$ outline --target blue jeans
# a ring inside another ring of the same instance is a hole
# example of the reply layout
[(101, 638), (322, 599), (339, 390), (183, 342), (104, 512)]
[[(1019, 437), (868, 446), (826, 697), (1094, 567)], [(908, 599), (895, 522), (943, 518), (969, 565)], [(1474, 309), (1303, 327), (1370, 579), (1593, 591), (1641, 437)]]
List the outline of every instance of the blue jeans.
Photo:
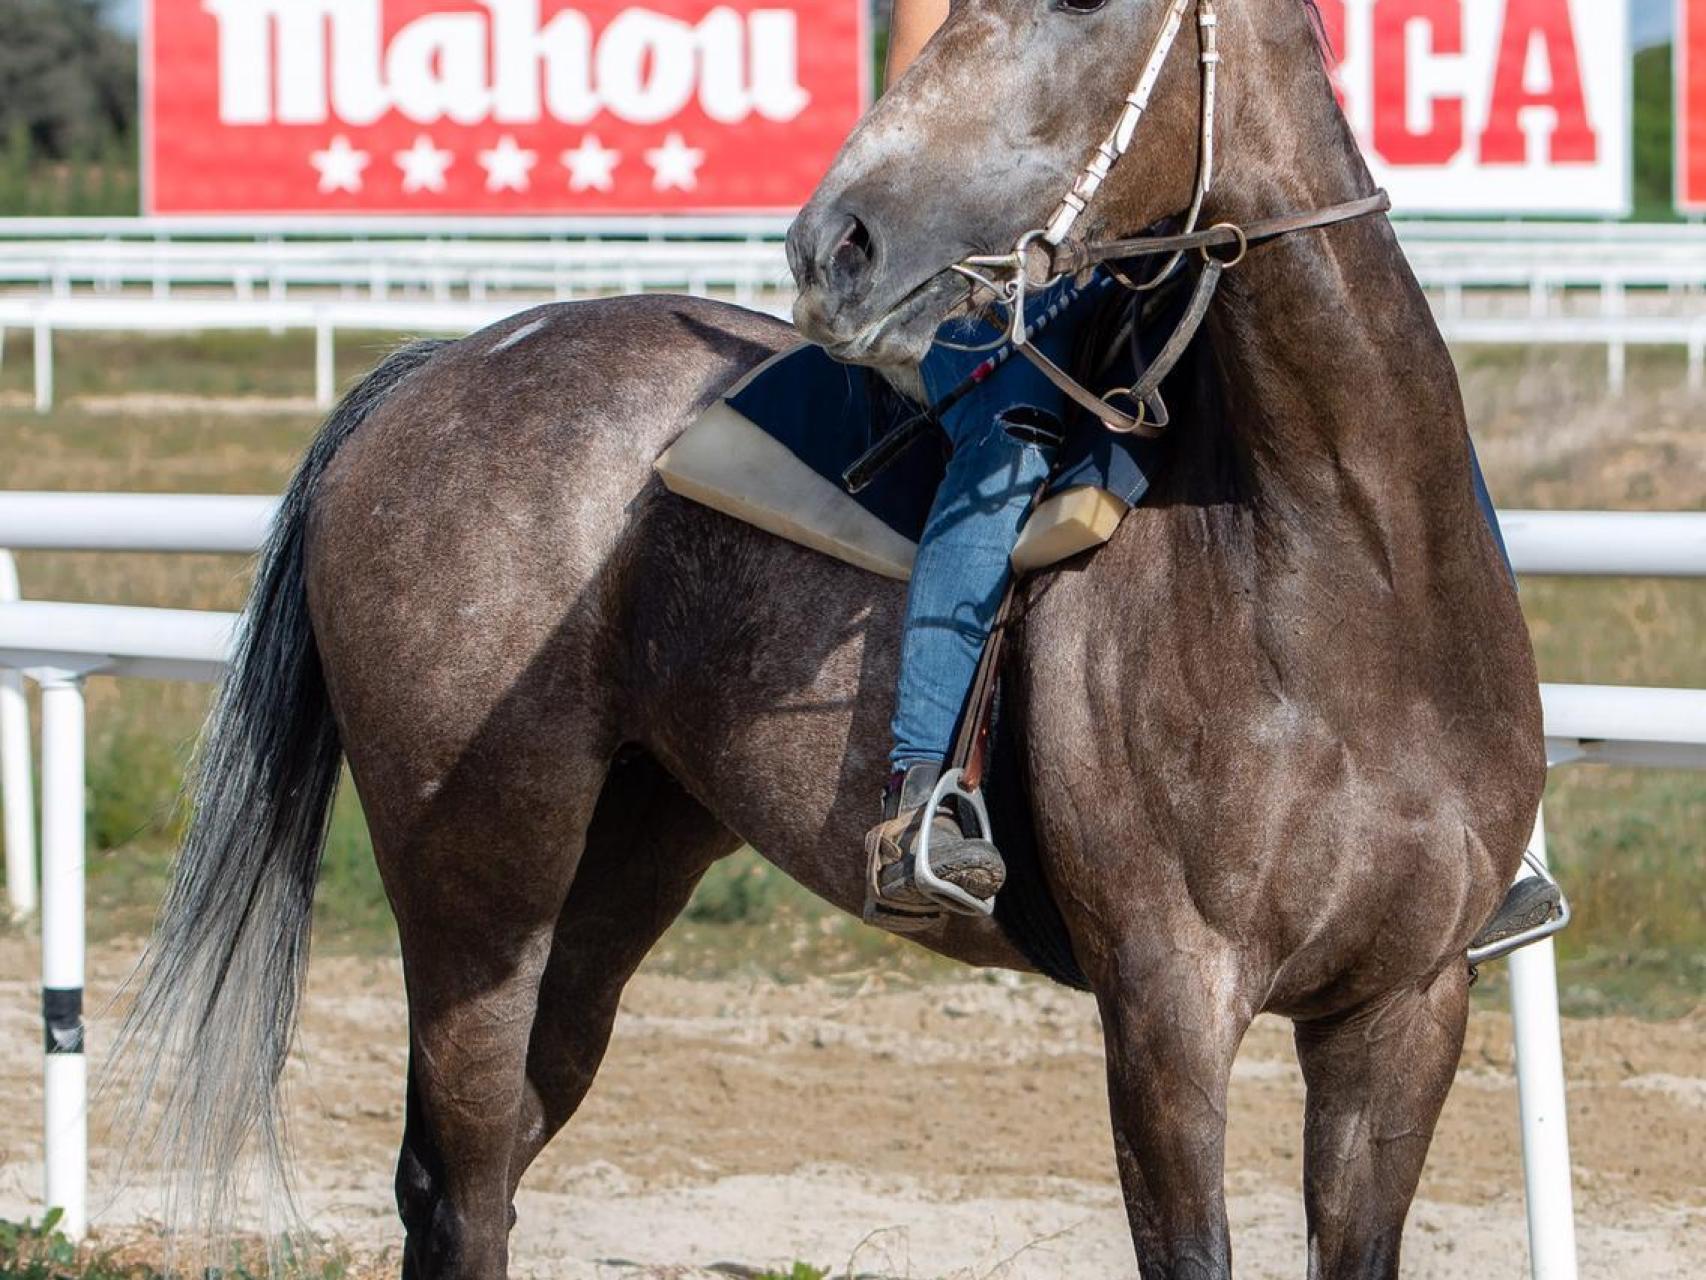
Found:
[[(945, 760), (984, 645), (1010, 577), (1010, 556), (1033, 498), (1049, 474), (1056, 449), (1047, 429), (1068, 419), (1068, 399), (1026, 358), (1013, 354), (965, 397), (941, 414), (952, 453), (919, 543), (905, 612), (897, 702), (892, 724), (892, 768)], [(1078, 331), (1107, 281), (1099, 276), (1081, 294), (1066, 283), (1037, 297), (1027, 312), (1034, 319), (1057, 301), (1067, 304), (1033, 339), (1039, 350), (1064, 367)], [(937, 403), (992, 353), (956, 350), (937, 344), (922, 362), (921, 371), (930, 402)], [(998, 335), (986, 322), (950, 321), (937, 335), (962, 345), (982, 345)]]

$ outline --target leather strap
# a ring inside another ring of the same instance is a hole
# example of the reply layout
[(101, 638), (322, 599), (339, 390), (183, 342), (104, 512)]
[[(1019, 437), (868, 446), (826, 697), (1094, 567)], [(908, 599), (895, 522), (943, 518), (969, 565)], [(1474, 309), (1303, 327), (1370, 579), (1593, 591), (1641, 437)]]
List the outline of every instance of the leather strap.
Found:
[(1391, 198), (1384, 188), (1366, 197), (1322, 208), (1272, 217), (1241, 227), (1225, 222), (1201, 230), (1162, 236), (1145, 236), (1089, 243), (1075, 242), (1059, 245), (1053, 252), (1051, 271), (1056, 274), (1075, 274), (1099, 263), (1156, 254), (1229, 247), (1253, 247), (1296, 232), (1319, 229), (1391, 210)]
[(963, 772), (962, 783), (968, 791), (975, 791), (981, 786), (987, 763), (988, 735), (1000, 672), (1005, 637), (1018, 586), (1017, 575), (1011, 575), (983, 650), (956, 739), (945, 769), (960, 768)]
[[(1212, 256), (1206, 258), (1183, 316), (1156, 357), (1131, 387), (1112, 391), (1105, 397), (1097, 396), (1029, 344), (1019, 349), (1061, 392), (1095, 416), (1111, 431), (1151, 439), (1159, 438), (1170, 424), (1170, 417), (1158, 389), (1180, 362), (1205, 320), (1227, 266)], [(1136, 416), (1116, 408), (1112, 400), (1118, 396), (1139, 407)]]

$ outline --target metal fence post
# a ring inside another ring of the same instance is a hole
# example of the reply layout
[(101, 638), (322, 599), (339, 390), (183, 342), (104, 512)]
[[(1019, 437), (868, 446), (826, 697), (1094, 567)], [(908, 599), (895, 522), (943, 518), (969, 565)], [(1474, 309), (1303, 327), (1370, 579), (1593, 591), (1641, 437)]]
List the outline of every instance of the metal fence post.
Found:
[(322, 310), (316, 318), (315, 339), (316, 379), (316, 405), (322, 412), (333, 407), (335, 396), (335, 355), (333, 326), (329, 317)]
[[(1577, 1261), (1564, 1074), (1554, 948), (1550, 939), (1518, 951), (1509, 958), (1510, 979), (1531, 1270), (1532, 1280), (1577, 1280)], [(1529, 848), (1544, 864), (1546, 860), (1544, 817), (1539, 813)]]
[(44, 317), (38, 317), (34, 327), (34, 358), (35, 408), (38, 413), (45, 414), (51, 411), (54, 397), (53, 342), (51, 325)]
[[(1612, 395), (1620, 397), (1625, 393), (1627, 382), (1627, 342), (1618, 335), (1610, 340), (1607, 347), (1609, 389)], [(1625, 292), (1622, 282), (1606, 282), (1602, 287), (1602, 306), (1604, 316), (1609, 319), (1622, 319), (1627, 313)]]
[[(35, 800), (33, 792), (29, 714), (22, 672), (0, 669), (0, 803), (4, 809), (4, 854), (8, 904), (13, 919), (22, 919), (34, 913), (37, 903), (35, 868)], [(9, 551), (0, 550), (0, 603), (16, 602), (21, 596), (15, 561)]]
[(44, 1146), (45, 1206), (63, 1210), (63, 1233), (75, 1241), (83, 1236), (87, 1225), (87, 1079), (82, 1012), (85, 976), (84, 891), (85, 861), (85, 714), (82, 672), (55, 669), (32, 672), (42, 689), (43, 782), (42, 969), (45, 1042), (44, 1087), (45, 1119)]

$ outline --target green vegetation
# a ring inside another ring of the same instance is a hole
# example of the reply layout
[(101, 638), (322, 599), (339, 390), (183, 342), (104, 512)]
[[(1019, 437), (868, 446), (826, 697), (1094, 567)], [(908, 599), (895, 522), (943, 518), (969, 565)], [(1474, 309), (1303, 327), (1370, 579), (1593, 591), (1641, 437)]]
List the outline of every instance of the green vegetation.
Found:
[(116, 33), (101, 20), (106, 0), (0, 0), (0, 123), (0, 215), (120, 215), (137, 213), (139, 196), (136, 147), (137, 61), (135, 42)]
[[(167, 1280), (165, 1252), (160, 1241), (144, 1236), (113, 1248), (96, 1248), (74, 1244), (58, 1230), (61, 1214), (54, 1209), (40, 1223), (0, 1220), (0, 1280)], [(319, 1244), (309, 1259), (299, 1258), (287, 1242), (282, 1243), (283, 1258), (274, 1260), (258, 1242), (248, 1242), (237, 1248), (228, 1266), (200, 1269), (201, 1280), (350, 1280), (373, 1280), (396, 1274), (395, 1259), (387, 1255), (357, 1260), (341, 1250), (325, 1251)], [(711, 1270), (742, 1280), (830, 1280), (832, 1271), (795, 1260), (786, 1270), (760, 1269), (722, 1263)], [(184, 1274), (174, 1265), (171, 1276)]]
[[(150, 412), (154, 392), (299, 397), (310, 382), (311, 350), (304, 338), (258, 335), (157, 338), (71, 335), (61, 343), (63, 406), (45, 419), (28, 410), (28, 346), (16, 343), (0, 373), (0, 456), (8, 459), (7, 487), (276, 493), (317, 426), (311, 408), (232, 414), (192, 403)], [(1560, 947), (1569, 1008), (1578, 1012), (1630, 1008), (1662, 1015), (1697, 1007), (1706, 988), (1706, 783), (1699, 774), (1575, 767), (1557, 770), (1547, 796), (1551, 847), (1579, 913)], [(1604, 401), (1599, 357), (1495, 350), (1462, 358), (1465, 392), (1493, 489), (1505, 505), (1696, 509), (1706, 506), (1698, 401), (1685, 396), (1678, 357), (1633, 358), (1629, 399), (1612, 409)], [(97, 679), (90, 683), (91, 920), (98, 935), (129, 935), (148, 928), (176, 833), (175, 792), (209, 699), (205, 687)], [(954, 971), (950, 964), (835, 913), (748, 851), (715, 866), (651, 963), (665, 971), (700, 976), (747, 972), (783, 979), (877, 968), (925, 977)], [(1706, 687), (1706, 582), (1532, 580), (1522, 591), (1544, 679)], [(244, 565), (231, 558), (25, 554), (19, 558), (26, 594), (39, 598), (237, 609), (244, 595)], [(346, 786), (336, 812), (320, 889), (316, 942), (341, 950), (389, 951), (394, 935), (353, 790)], [(377, 335), (340, 345), (340, 375), (351, 378), (393, 340)], [(1496, 997), (1504, 970), (1493, 966), (1482, 989)]]
[(829, 1280), (830, 1274), (827, 1270), (821, 1269), (802, 1262), (795, 1262), (787, 1272), (775, 1271), (765, 1272), (755, 1278), (757, 1280)]
[(1637, 51), (1634, 63), (1633, 141), (1634, 215), (1638, 220), (1667, 220), (1677, 216), (1674, 209), (1674, 161), (1673, 58), (1670, 44)]
[[(98, 1249), (75, 1244), (57, 1229), (62, 1216), (58, 1209), (50, 1211), (41, 1223), (0, 1221), (0, 1280), (164, 1280), (159, 1243), (146, 1240), (114, 1248)], [(272, 1268), (262, 1260), (266, 1251), (254, 1244), (238, 1250), (229, 1267), (204, 1269), (203, 1280), (257, 1280), (264, 1275), (286, 1280), (358, 1280), (348, 1259), (341, 1254), (304, 1261), (285, 1243), (281, 1267)]]

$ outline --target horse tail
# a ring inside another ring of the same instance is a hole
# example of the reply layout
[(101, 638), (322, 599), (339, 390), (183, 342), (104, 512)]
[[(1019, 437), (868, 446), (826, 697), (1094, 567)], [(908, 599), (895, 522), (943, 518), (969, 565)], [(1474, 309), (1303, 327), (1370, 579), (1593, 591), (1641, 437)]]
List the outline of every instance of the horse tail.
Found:
[(132, 982), (137, 996), (119, 1034), (108, 1090), (119, 1094), (118, 1131), (151, 1142), (125, 1144), (157, 1158), (167, 1179), (167, 1218), (221, 1234), (241, 1192), (247, 1155), (258, 1156), (269, 1186), (289, 1206), (287, 1144), (277, 1105), (278, 1086), (294, 1031), (307, 960), (313, 895), (343, 757), (309, 616), (305, 582), (305, 540), (317, 488), (332, 458), (362, 422), (442, 345), (412, 344), (393, 353), (345, 397), (327, 420), (288, 487), (263, 551), (227, 670), (183, 789), (188, 829), (150, 942)]

